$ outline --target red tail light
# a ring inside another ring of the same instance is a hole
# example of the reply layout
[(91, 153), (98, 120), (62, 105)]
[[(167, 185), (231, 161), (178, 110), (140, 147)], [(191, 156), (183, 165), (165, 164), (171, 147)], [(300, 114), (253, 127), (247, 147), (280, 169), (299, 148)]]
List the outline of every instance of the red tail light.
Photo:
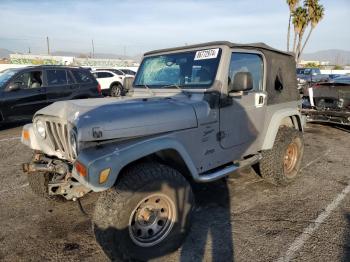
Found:
[(101, 86), (98, 82), (97, 88), (98, 94), (101, 95), (102, 94), (101, 87)]

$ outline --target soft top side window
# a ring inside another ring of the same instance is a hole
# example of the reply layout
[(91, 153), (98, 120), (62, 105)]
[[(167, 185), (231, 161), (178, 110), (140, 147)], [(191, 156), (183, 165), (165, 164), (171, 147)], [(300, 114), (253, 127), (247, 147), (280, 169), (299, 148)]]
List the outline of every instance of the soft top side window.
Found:
[(233, 52), (231, 58), (229, 71), (228, 82), (229, 85), (233, 80), (236, 74), (240, 72), (248, 72), (251, 74), (253, 82), (253, 91), (263, 90), (263, 82), (264, 66), (263, 59), (260, 54), (252, 53), (237, 52)]

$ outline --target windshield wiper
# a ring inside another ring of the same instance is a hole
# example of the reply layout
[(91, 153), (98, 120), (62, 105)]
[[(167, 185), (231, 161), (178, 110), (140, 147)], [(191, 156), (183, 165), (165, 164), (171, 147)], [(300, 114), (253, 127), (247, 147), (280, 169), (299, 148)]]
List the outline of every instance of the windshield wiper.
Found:
[(179, 85), (175, 84), (173, 84), (169, 85), (161, 86), (161, 88), (167, 88), (176, 87), (178, 89), (182, 90), (182, 89)]
[(152, 88), (150, 88), (146, 85), (134, 85), (137, 87), (145, 87), (149, 93), (153, 96), (155, 95), (153, 91), (150, 89)]

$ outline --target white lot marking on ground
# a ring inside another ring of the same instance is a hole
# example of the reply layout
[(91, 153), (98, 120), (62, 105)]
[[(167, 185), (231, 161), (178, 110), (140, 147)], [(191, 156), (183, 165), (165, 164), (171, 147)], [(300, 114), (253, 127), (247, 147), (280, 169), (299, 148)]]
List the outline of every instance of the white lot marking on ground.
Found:
[(27, 184), (24, 184), (20, 186), (4, 190), (0, 191), (0, 195), (4, 193), (5, 193), (15, 190), (23, 188), (29, 186), (29, 183), (25, 183)]
[(306, 228), (301, 235), (296, 238), (287, 251), (285, 255), (286, 256), (281, 257), (276, 261), (279, 262), (288, 262), (292, 260), (295, 255), (296, 252), (301, 248), (302, 248), (305, 243), (311, 236), (320, 226), (328, 217), (339, 205), (345, 197), (350, 191), (350, 183), (326, 208), (317, 218), (317, 219)]
[(329, 154), (331, 150), (327, 150), (323, 155), (321, 155), (315, 159), (311, 161), (303, 167), (299, 170), (301, 171), (306, 168), (308, 167), (319, 160), (320, 159)]
[(10, 138), (0, 139), (0, 142), (10, 141), (15, 140), (19, 140), (22, 138), (20, 137), (14, 137)]

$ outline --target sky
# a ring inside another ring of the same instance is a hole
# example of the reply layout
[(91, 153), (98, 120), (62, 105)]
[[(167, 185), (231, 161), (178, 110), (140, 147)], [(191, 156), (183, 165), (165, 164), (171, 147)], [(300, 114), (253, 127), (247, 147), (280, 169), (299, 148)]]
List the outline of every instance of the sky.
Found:
[[(96, 53), (108, 53), (134, 55), (142, 53), (149, 50), (210, 41), (226, 40), (238, 43), (263, 42), (285, 51), (289, 11), (285, 0), (173, 0), (117, 0), (95, 1), (84, 0), (0, 0), (0, 48), (4, 48), (18, 52), (28, 52), (29, 46), (33, 53), (46, 53), (46, 35), (50, 40), (50, 51), (69, 51), (85, 53), (91, 52), (93, 39)], [(339, 49), (350, 50), (350, 30), (348, 25), (350, 14), (350, 0), (319, 0), (325, 6), (325, 17), (314, 31), (305, 50), (306, 53), (329, 49)]]

